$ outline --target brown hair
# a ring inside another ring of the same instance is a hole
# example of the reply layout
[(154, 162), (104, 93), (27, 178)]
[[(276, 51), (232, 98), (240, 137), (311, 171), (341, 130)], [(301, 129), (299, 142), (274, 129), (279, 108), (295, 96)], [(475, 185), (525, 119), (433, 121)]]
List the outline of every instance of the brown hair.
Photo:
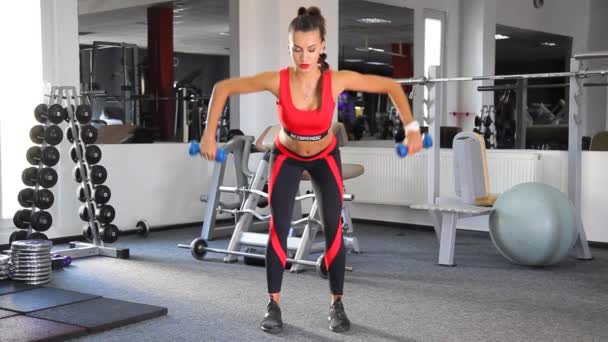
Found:
[[(296, 32), (294, 31), (306, 32), (313, 31), (318, 29), (320, 33), (322, 41), (325, 41), (326, 30), (324, 17), (322, 16), (319, 8), (315, 6), (311, 6), (307, 8), (301, 6), (298, 10), (297, 15), (291, 22), (289, 26), (289, 32)], [(323, 72), (329, 69), (330, 65), (326, 62), (327, 56), (325, 53), (320, 54), (318, 62), (321, 66), (321, 71)]]

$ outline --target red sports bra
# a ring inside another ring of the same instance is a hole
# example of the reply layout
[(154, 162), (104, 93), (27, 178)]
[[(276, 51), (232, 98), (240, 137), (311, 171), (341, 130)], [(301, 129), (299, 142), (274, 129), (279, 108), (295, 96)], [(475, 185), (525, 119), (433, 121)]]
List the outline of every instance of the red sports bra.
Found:
[(322, 96), (320, 108), (313, 110), (301, 110), (296, 108), (292, 101), (289, 77), (289, 69), (285, 68), (280, 71), (280, 82), (279, 99), (277, 102), (277, 109), (280, 122), (285, 132), (291, 137), (296, 140), (309, 141), (316, 141), (321, 139), (328, 134), (332, 122), (335, 103), (332, 95), (331, 72), (332, 71), (328, 70), (322, 74)]

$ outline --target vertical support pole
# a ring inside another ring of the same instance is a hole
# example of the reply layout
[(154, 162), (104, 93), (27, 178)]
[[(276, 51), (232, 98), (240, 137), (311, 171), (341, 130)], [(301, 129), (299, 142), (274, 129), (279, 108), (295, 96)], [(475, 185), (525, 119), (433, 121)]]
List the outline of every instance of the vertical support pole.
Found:
[(175, 96), (173, 88), (174, 76), (173, 55), (173, 8), (167, 5), (151, 7), (147, 8), (148, 24), (148, 82), (146, 85), (146, 91), (149, 95), (156, 96), (157, 103), (156, 110), (153, 117), (153, 125), (160, 131), (160, 139), (163, 141), (170, 141), (174, 139), (173, 130), (174, 101), (172, 100)]
[(515, 145), (517, 149), (526, 149), (526, 126), (527, 128), (525, 112), (527, 109), (527, 91), (528, 79), (518, 79), (516, 85), (516, 134)]
[[(588, 260), (592, 258), (582, 220), (581, 199), (581, 180), (582, 158), (582, 145), (580, 127), (582, 123), (581, 112), (583, 101), (581, 81), (580, 77), (570, 77), (569, 114), (568, 158), (568, 196), (575, 208), (576, 218), (575, 222), (578, 232), (578, 237), (574, 247), (577, 258)], [(575, 73), (582, 69), (582, 62), (572, 58), (570, 64), (570, 71)]]
[[(438, 83), (428, 83), (424, 85), (428, 90), (428, 94), (429, 98), (425, 100), (425, 104), (428, 110), (428, 118), (425, 119), (429, 123), (428, 132), (433, 140), (433, 144), (431, 148), (427, 150), (427, 203), (431, 204), (435, 204), (436, 198), (439, 197), (440, 183), (440, 138), (441, 118), (443, 114), (441, 111), (443, 98), (443, 92), (444, 82)], [(429, 69), (429, 76), (431, 79), (440, 77), (440, 66), (431, 66)]]

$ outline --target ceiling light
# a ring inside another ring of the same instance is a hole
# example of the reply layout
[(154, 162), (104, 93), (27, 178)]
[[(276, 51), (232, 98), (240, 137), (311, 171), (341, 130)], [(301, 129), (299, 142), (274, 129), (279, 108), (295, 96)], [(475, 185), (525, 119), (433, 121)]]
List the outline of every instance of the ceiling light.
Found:
[(510, 37), (505, 35), (499, 34), (495, 34), (495, 38), (496, 40), (509, 39)]
[(377, 18), (362, 18), (355, 20), (358, 22), (368, 24), (388, 24), (392, 22), (393, 21), (385, 19)]
[(367, 61), (369, 62), (365, 62), (365, 64), (373, 65), (384, 66), (390, 65), (390, 64), (382, 62)]
[(556, 43), (552, 42), (542, 42), (541, 45), (544, 46), (552, 47), (557, 45)]
[(230, 32), (220, 32), (219, 35), (226, 36), (230, 36)]
[(346, 62), (355, 63), (363, 62), (363, 60), (361, 59), (345, 59), (342, 61)]

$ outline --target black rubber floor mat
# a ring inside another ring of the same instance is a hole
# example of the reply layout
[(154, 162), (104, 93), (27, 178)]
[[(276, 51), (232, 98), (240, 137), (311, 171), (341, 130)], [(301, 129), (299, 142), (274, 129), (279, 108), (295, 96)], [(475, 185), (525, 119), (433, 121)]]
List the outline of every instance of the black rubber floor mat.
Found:
[(0, 341), (7, 342), (36, 341), (64, 341), (68, 339), (83, 336), (87, 334), (86, 329), (82, 327), (25, 316), (21, 315), (0, 319)]
[(23, 283), (10, 280), (4, 280), (0, 281), (0, 295), (8, 294), (22, 291), (29, 290), (36, 288), (40, 287), (39, 286), (29, 285)]
[(0, 310), (0, 319), (1, 319), (12, 316), (17, 315), (18, 315), (18, 313), (11, 311), (4, 310)]
[(46, 319), (51, 319), (55, 321), (86, 327), (89, 332), (93, 333), (116, 328), (122, 326), (139, 322), (161, 316), (166, 315), (168, 311), (166, 308), (155, 306), (105, 298), (98, 298), (82, 302), (43, 310), (27, 314), (29, 316)]
[(62, 305), (75, 303), (100, 297), (98, 296), (53, 288), (37, 288), (29, 290), (0, 296), (0, 309), (4, 309), (23, 313), (27, 313), (39, 310), (45, 309)]

